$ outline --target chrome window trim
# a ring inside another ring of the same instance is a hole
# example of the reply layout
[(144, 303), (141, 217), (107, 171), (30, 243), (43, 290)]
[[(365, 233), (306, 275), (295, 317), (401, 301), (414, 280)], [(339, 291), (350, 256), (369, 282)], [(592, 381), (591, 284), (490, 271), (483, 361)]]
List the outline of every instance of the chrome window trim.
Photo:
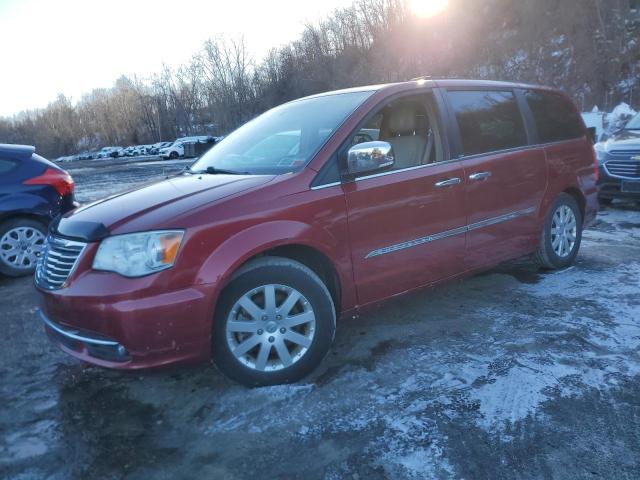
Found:
[(372, 251), (366, 255), (365, 259), (372, 258), (405, 249), (410, 248), (457, 235), (518, 218), (536, 212), (536, 207), (534, 207), (512, 212), (478, 222), (435, 234), (380, 248)]
[(456, 158), (422, 165), (418, 165), (401, 169), (391, 170), (369, 175), (358, 177), (355, 180), (356, 182), (384, 176), (406, 172), (420, 169), (430, 167), (457, 162), (461, 159)]
[(314, 191), (341, 185), (343, 183), (341, 182), (332, 182), (332, 183), (311, 187), (310, 190)]
[[(456, 157), (455, 159), (451, 159), (427, 164), (408, 167), (401, 169), (391, 170), (369, 175), (358, 177), (354, 180), (356, 182), (384, 176), (416, 170), (428, 167), (432, 167), (440, 165), (452, 163), (461, 161)], [(316, 186), (309, 188), (312, 190), (316, 190), (340, 185), (344, 182), (335, 182)]]

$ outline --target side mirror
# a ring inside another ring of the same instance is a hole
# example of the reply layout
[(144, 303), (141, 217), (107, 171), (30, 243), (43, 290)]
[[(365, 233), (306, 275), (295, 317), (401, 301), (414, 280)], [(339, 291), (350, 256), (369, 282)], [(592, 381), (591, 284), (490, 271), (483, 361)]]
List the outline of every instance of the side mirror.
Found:
[(587, 128), (589, 139), (590, 137), (594, 145), (598, 140), (597, 137), (597, 132), (596, 127), (590, 127), (588, 128)]
[(366, 173), (370, 173), (384, 169), (393, 166), (395, 161), (392, 145), (390, 143), (382, 141), (374, 141), (370, 142), (362, 143), (353, 146), (349, 149), (347, 157), (347, 175), (353, 177), (359, 176)]

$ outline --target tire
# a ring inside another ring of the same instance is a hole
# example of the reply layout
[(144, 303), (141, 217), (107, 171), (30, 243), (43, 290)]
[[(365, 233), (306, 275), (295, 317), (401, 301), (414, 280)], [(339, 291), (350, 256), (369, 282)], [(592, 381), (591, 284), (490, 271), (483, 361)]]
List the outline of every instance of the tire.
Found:
[(173, 151), (171, 152), (170, 153), (169, 158), (174, 160), (178, 158), (179, 158), (179, 154), (177, 152)]
[[(263, 386), (296, 382), (314, 370), (326, 355), (333, 341), (336, 325), (336, 313), (332, 298), (326, 286), (316, 274), (303, 264), (289, 259), (277, 257), (262, 257), (241, 268), (222, 292), (214, 317), (212, 345), (212, 356), (216, 365), (222, 373), (231, 379), (247, 386)], [(266, 298), (273, 298), (274, 310), (265, 302)], [(314, 319), (297, 325), (300, 321)], [(282, 356), (283, 348), (288, 352)]]
[(42, 222), (27, 218), (15, 218), (0, 224), (0, 273), (13, 277), (19, 277), (33, 274), (35, 270), (37, 257), (41, 251), (47, 235), (47, 228)]
[[(579, 251), (582, 235), (582, 215), (576, 200), (570, 195), (566, 193), (561, 193), (548, 212), (538, 249), (535, 255), (538, 264), (544, 268), (554, 270), (566, 268), (573, 264)], [(562, 226), (562, 218), (563, 212), (572, 212), (567, 214), (568, 218), (566, 227)], [(567, 240), (565, 243), (562, 232), (567, 231)], [(573, 230), (571, 226), (571, 214), (575, 222)], [(570, 241), (573, 236), (573, 242)]]
[(600, 198), (598, 199), (600, 204), (607, 206), (611, 205), (613, 201), (613, 199), (609, 198)]

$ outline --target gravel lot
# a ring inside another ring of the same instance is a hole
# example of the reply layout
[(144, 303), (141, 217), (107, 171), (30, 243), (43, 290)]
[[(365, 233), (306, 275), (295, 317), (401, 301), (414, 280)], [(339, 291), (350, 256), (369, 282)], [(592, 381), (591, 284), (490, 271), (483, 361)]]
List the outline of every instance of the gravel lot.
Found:
[[(300, 384), (248, 390), (224, 379), (211, 364), (140, 373), (121, 373), (85, 366), (65, 356), (48, 342), (36, 317), (36, 297), (30, 279), (0, 279), (0, 351), (0, 478), (33, 479), (47, 478), (156, 479), (195, 478), (461, 478), (472, 479), (523, 478), (640, 478), (640, 206), (617, 204), (602, 211), (595, 228), (586, 232), (577, 264), (564, 272), (540, 273), (525, 260), (509, 263), (479, 276), (399, 299), (339, 325), (334, 348), (317, 372)], [(189, 163), (147, 161), (92, 161), (76, 163), (69, 169), (76, 181), (79, 201), (86, 202), (177, 171)]]

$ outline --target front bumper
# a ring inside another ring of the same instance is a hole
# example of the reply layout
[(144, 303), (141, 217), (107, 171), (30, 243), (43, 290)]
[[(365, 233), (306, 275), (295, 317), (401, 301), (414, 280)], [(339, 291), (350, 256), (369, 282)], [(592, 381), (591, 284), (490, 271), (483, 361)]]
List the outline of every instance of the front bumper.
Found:
[(50, 339), (67, 353), (81, 360), (104, 367), (120, 369), (139, 369), (171, 364), (202, 361), (208, 359), (210, 355), (213, 298), (209, 286), (203, 285), (170, 292), (151, 293), (149, 289), (129, 292), (122, 291), (108, 296), (101, 292), (110, 291), (103, 285), (95, 285), (96, 294), (74, 286), (52, 291), (39, 290), (41, 298), (40, 318)]
[(622, 191), (622, 183), (625, 182), (636, 184), (638, 184), (640, 189), (640, 179), (627, 179), (611, 175), (603, 165), (599, 165), (598, 197), (604, 199), (625, 199), (640, 200), (640, 192), (632, 192)]

